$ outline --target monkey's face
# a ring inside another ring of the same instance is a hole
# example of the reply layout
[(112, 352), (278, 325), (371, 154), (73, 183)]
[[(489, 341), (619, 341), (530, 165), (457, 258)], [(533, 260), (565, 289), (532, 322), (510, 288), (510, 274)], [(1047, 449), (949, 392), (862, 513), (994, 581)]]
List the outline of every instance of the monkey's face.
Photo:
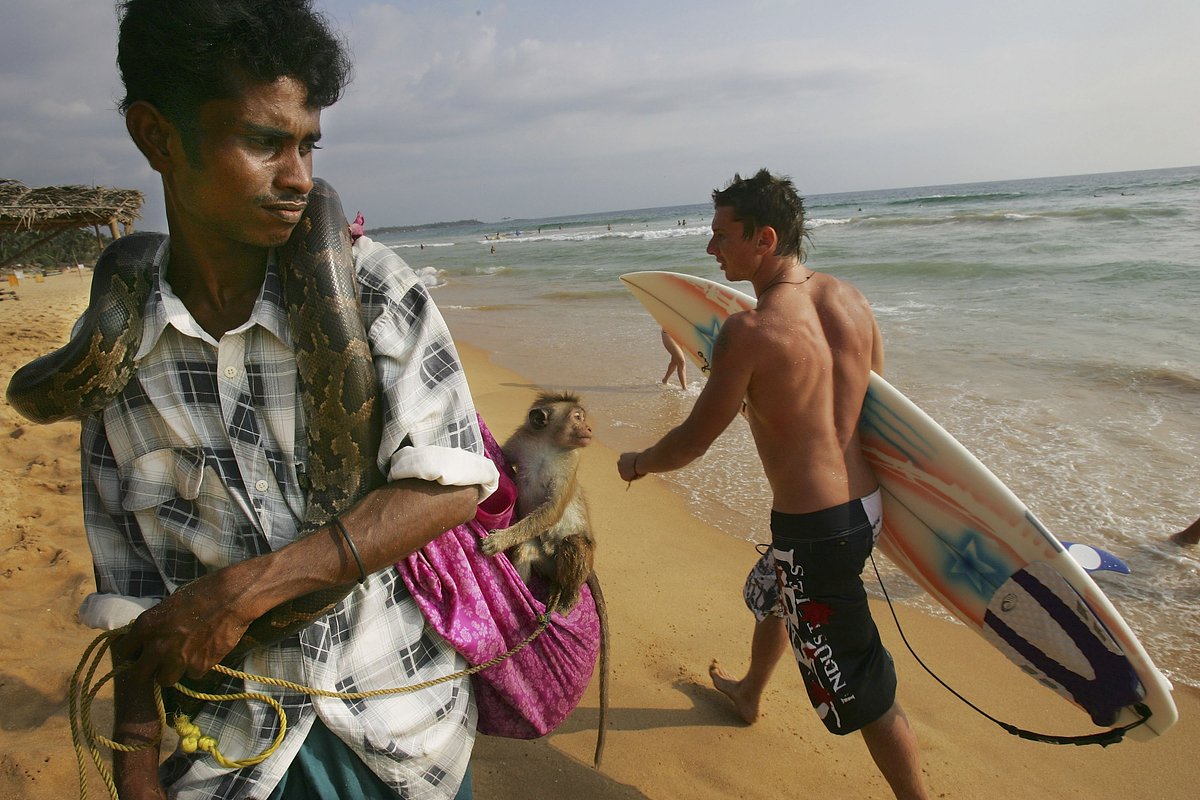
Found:
[(551, 404), (535, 405), (529, 412), (527, 423), (529, 429), (549, 438), (558, 448), (569, 449), (584, 447), (591, 443), (592, 429), (588, 423), (586, 410), (581, 406), (573, 402), (556, 402)]
[(590, 444), (592, 439), (592, 430), (587, 420), (586, 411), (581, 407), (577, 406), (571, 409), (567, 419), (564, 423), (560, 435), (560, 445), (567, 448), (584, 447)]

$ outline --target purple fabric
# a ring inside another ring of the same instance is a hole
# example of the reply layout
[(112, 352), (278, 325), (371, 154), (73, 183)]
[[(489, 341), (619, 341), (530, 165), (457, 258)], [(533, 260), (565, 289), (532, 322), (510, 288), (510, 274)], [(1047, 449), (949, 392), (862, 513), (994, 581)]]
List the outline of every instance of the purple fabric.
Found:
[[(431, 626), (473, 665), (484, 663), (523, 641), (536, 627), (545, 604), (524, 584), (506, 556), (485, 557), (476, 543), (490, 531), (510, 525), (518, 492), (509, 467), (498, 444), (480, 419), (487, 454), (500, 470), (500, 488), (480, 506), (475, 519), (449, 531), (395, 565)], [(567, 617), (554, 613), (552, 624), (526, 648), (504, 661), (472, 676), (479, 712), (479, 731), (486, 734), (523, 739), (537, 738), (555, 729), (578, 703), (590, 680), (599, 650), (599, 621), (589, 588), (584, 585), (579, 603)]]

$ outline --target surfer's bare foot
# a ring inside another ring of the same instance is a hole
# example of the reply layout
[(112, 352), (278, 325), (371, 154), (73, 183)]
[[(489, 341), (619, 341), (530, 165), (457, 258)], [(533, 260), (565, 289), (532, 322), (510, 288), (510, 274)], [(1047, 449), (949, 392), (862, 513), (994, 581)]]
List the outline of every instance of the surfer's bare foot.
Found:
[(735, 679), (723, 670), (718, 661), (714, 659), (710, 665), (709, 672), (714, 688), (727, 696), (733, 703), (740, 717), (749, 724), (756, 722), (759, 716), (759, 703), (760, 697), (752, 696), (744, 681)]
[(1181, 545), (1194, 545), (1200, 542), (1200, 520), (1199, 518), (1186, 529), (1175, 534), (1170, 537), (1171, 541)]

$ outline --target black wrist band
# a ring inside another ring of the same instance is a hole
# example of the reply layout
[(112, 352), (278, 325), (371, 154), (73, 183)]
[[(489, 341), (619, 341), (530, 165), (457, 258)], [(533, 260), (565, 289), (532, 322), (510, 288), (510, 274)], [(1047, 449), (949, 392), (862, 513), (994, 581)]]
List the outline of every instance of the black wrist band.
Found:
[(363, 562), (355, 545), (339, 517), (335, 515), (331, 518), (331, 522), (336, 529), (341, 535), (347, 544), (359, 570), (360, 575), (358, 583), (361, 585), (366, 583), (367, 579), (367, 574)]

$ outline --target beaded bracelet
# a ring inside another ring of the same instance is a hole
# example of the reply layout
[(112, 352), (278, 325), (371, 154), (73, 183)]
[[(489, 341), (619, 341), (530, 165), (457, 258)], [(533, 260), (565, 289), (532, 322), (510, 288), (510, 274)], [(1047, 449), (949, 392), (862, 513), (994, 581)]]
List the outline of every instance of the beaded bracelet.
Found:
[(345, 540), (356, 563), (360, 572), (359, 585), (367, 583), (367, 575), (364, 564), (358, 551), (354, 543), (343, 524), (338, 516), (334, 515), (331, 519), (331, 522)]

